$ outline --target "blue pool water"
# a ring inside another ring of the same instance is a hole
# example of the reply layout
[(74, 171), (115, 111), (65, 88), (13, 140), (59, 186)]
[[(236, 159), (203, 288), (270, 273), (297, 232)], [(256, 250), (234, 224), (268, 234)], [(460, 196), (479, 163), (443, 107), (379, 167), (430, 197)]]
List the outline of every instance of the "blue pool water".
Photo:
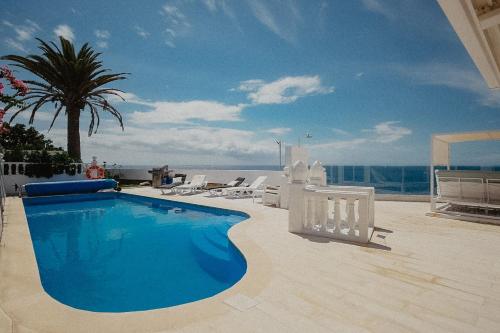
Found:
[(228, 240), (227, 231), (233, 225), (246, 219), (247, 215), (239, 212), (131, 195), (122, 193), (97, 193), (23, 199), (42, 284), (46, 292), (60, 302), (79, 309), (101, 312), (123, 312), (145, 310), (167, 307), (195, 301), (215, 295), (236, 283), (246, 273), (246, 261), (236, 247)]

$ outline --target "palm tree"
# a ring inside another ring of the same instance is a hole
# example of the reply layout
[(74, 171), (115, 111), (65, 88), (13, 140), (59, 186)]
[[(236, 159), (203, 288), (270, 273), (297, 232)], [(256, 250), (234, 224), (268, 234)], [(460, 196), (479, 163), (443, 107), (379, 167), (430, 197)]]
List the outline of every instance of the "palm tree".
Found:
[(123, 122), (121, 114), (105, 98), (114, 95), (123, 99), (120, 95), (121, 90), (103, 87), (108, 83), (126, 78), (126, 73), (113, 74), (107, 69), (102, 69), (102, 62), (98, 59), (101, 54), (94, 51), (86, 42), (76, 54), (73, 44), (60, 36), (60, 48), (53, 42), (49, 44), (38, 38), (42, 55), (30, 55), (26, 57), (15, 55), (8, 55), (0, 58), (14, 62), (13, 66), (25, 69), (38, 77), (41, 81), (25, 80), (30, 88), (29, 92), (20, 100), (25, 104), (15, 112), (9, 121), (11, 121), (21, 112), (32, 108), (29, 124), (33, 123), (37, 111), (46, 104), (55, 104), (55, 113), (49, 131), (64, 107), (67, 118), (67, 149), (69, 156), (77, 160), (81, 160), (80, 141), (80, 113), (86, 109), (90, 112), (91, 119), (88, 130), (89, 136), (97, 132), (100, 122), (99, 109), (116, 117), (123, 131)]

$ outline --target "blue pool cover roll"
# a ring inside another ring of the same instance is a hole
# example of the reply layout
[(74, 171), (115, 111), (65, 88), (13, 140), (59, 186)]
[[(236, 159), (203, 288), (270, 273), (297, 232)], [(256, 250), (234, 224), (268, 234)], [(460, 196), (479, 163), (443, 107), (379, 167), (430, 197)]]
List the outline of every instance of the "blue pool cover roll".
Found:
[(24, 186), (26, 192), (28, 196), (42, 196), (55, 195), (79, 193), (91, 193), (106, 189), (113, 189), (117, 188), (118, 184), (114, 179), (99, 179), (97, 180), (88, 180), (66, 181), (35, 183), (29, 183)]

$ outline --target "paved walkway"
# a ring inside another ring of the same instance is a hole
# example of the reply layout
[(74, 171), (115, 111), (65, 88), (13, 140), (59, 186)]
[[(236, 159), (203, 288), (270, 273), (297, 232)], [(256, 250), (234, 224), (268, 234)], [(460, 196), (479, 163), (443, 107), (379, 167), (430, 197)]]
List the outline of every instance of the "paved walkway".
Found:
[[(21, 200), (12, 198), (8, 200), (7, 222), (0, 252), (0, 332), (161, 332), (166, 331), (197, 332), (486, 332), (500, 332), (500, 226), (487, 225), (427, 217), (428, 203), (376, 202), (376, 230), (369, 245), (361, 246), (325, 239), (287, 233), (287, 211), (263, 206), (246, 199), (207, 198), (202, 195), (181, 197), (173, 196), (166, 198), (245, 211), (251, 215), (250, 219), (233, 227), (229, 236), (248, 259), (248, 272), (240, 282), (228, 290), (209, 299), (174, 307), (151, 311), (117, 314), (95, 313), (73, 309), (54, 300), (41, 289)], [(141, 195), (160, 196), (157, 190), (142, 188), (126, 191)]]

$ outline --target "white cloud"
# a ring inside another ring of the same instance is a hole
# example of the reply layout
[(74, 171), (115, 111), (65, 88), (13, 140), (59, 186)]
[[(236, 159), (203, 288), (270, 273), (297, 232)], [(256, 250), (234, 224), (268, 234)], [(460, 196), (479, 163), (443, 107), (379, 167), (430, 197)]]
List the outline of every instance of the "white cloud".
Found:
[(136, 95), (134, 93), (122, 92), (117, 92), (117, 94), (121, 97), (119, 97), (115, 95), (110, 95), (108, 99), (109, 103), (118, 103), (127, 102), (140, 105), (150, 106), (154, 106), (154, 102), (149, 102), (140, 98)]
[(272, 128), (265, 131), (267, 132), (274, 135), (284, 135), (292, 131), (292, 129), (290, 128), (286, 128), (281, 127), (277, 128)]
[(139, 36), (145, 39), (147, 39), (150, 35), (150, 33), (141, 27), (137, 25), (134, 28), (134, 29)]
[(162, 101), (150, 103), (142, 102), (143, 105), (151, 106), (153, 109), (149, 111), (136, 111), (132, 113), (130, 120), (137, 124), (178, 124), (187, 123), (192, 120), (215, 121), (240, 121), (240, 114), (245, 105), (229, 105), (213, 101), (193, 100), (194, 101), (178, 102)]
[(216, 0), (202, 0), (202, 3), (210, 10), (208, 11), (215, 12), (217, 9), (217, 5)]
[(342, 129), (337, 128), (333, 128), (331, 129), (334, 134), (342, 136), (346, 136), (350, 135), (350, 133)]
[(28, 52), (28, 51), (23, 44), (23, 43), (20, 42), (10, 38), (6, 38), (5, 40), (5, 44), (9, 47), (13, 49), (15, 49), (22, 52)]
[(381, 15), (389, 19), (393, 19), (396, 17), (396, 13), (394, 11), (391, 6), (387, 5), (381, 1), (379, 0), (362, 0), (363, 5), (365, 9)]
[[(206, 127), (202, 126), (190, 127), (172, 127), (154, 131), (154, 136), (150, 128), (132, 127), (127, 126), (123, 132), (116, 126), (110, 123), (109, 127), (100, 128), (99, 132), (89, 138), (84, 131), (81, 131), (82, 158), (89, 161), (92, 155), (97, 155), (100, 161), (115, 162), (129, 164), (157, 163), (162, 164), (219, 164), (264, 163), (269, 160), (269, 156), (276, 154), (275, 144), (271, 137), (262, 138), (251, 131), (217, 127)], [(66, 146), (66, 131), (62, 129), (55, 129), (48, 135), (57, 145)]]
[(62, 25), (58, 25), (54, 30), (54, 35), (55, 33), (56, 37), (60, 37), (60, 36), (66, 39), (71, 42), (72, 42), (75, 40), (75, 36), (73, 31), (71, 27), (70, 26), (65, 24), (60, 24)]
[(18, 25), (14, 24), (9, 21), (5, 20), (2, 21), (3, 25), (4, 25), (12, 29), (15, 34), (14, 38), (9, 37), (5, 38), (5, 42), (8, 47), (24, 52), (29, 52), (25, 44), (25, 43), (33, 39), (36, 33), (41, 30), (40, 26), (35, 22), (31, 20), (26, 19), (23, 24)]
[(175, 41), (178, 36), (186, 34), (189, 30), (191, 26), (183, 12), (175, 5), (171, 2), (167, 2), (162, 8), (160, 13), (165, 19), (167, 27), (164, 32), (165, 38), (165, 43), (170, 47), (175, 47)]
[(255, 104), (284, 104), (293, 102), (302, 97), (320, 94), (328, 94), (334, 92), (334, 87), (326, 87), (321, 84), (321, 80), (319, 76), (298, 76), (290, 77), (284, 77), (272, 82), (267, 83), (262, 80), (249, 80), (241, 82), (237, 90), (248, 92), (247, 97)]
[[(302, 22), (302, 17), (299, 9), (295, 5), (294, 1), (284, 1), (278, 2), (255, 0), (249, 0), (248, 3), (255, 17), (265, 26), (271, 31), (281, 38), (293, 44), (297, 43), (297, 34), (298, 24)], [(270, 5), (274, 5), (274, 10), (271, 9)]]
[[(410, 150), (407, 146), (402, 146), (398, 141), (404, 137), (412, 133), (411, 129), (395, 125), (400, 122), (394, 121), (387, 121), (377, 124), (369, 129), (362, 130), (358, 133), (350, 133), (340, 130), (351, 136), (347, 139), (340, 139), (307, 145), (311, 152), (313, 159), (318, 158), (325, 163), (330, 163), (336, 165), (349, 164), (368, 165), (374, 163), (374, 164), (385, 165), (389, 163), (398, 163), (397, 158), (406, 163), (415, 164), (422, 163), (417, 159), (423, 155), (422, 146), (413, 143)], [(335, 133), (337, 129), (333, 129)]]
[(428, 9), (427, 1), (397, 0), (361, 0), (361, 7), (377, 16), (387, 19), (389, 24), (399, 24), (392, 29), (409, 30), (418, 37), (414, 37), (441, 43), (446, 42), (457, 46), (457, 39), (455, 33), (447, 20), (443, 20), (442, 11), (438, 10), (434, 11)]
[(373, 129), (367, 129), (363, 130), (364, 132), (373, 133), (374, 137), (372, 138), (375, 142), (384, 143), (389, 143), (397, 141), (404, 137), (412, 134), (412, 131), (410, 129), (396, 125), (400, 121), (388, 121), (377, 124)]
[(220, 11), (229, 18), (230, 18), (237, 28), (237, 29), (241, 31), (241, 29), (237, 20), (235, 13), (226, 0), (200, 0), (212, 14), (214, 14)]
[(96, 43), (96, 44), (99, 48), (104, 49), (108, 48), (109, 45), (108, 40), (110, 39), (111, 35), (111, 33), (107, 30), (102, 30), (98, 29), (93, 32), (98, 39)]
[(418, 84), (442, 86), (460, 90), (477, 95), (479, 103), (485, 106), (494, 107), (500, 106), (500, 92), (488, 89), (483, 79), (476, 70), (471, 70), (445, 63), (432, 62), (430, 63), (411, 65), (393, 65), (392, 68), (399, 74), (414, 81)]
[(96, 44), (99, 47), (105, 49), (103, 48), (108, 48), (108, 43), (109, 42), (105, 41), (99, 40), (101, 41), (97, 41)]
[(259, 1), (251, 1), (250, 4), (256, 18), (263, 24), (273, 32), (282, 38), (287, 40), (287, 38), (281, 28), (277, 24), (275, 20), (274, 16), (270, 11), (265, 4)]
[(359, 79), (363, 77), (365, 73), (363, 72), (359, 72), (355, 74), (356, 79)]
[(6, 20), (1, 21), (4, 25), (9, 27), (13, 29), (16, 34), (15, 38), (19, 41), (22, 42), (26, 41), (31, 40), (36, 32), (41, 30), (38, 24), (28, 19), (26, 21), (25, 19), (25, 24), (19, 25), (12, 24), (12, 23)]
[(144, 106), (149, 109), (145, 111), (134, 111), (129, 119), (137, 124), (183, 124), (188, 123), (193, 120), (212, 121), (240, 121), (240, 115), (242, 110), (248, 105), (244, 104), (230, 105), (214, 101), (195, 100), (179, 102), (167, 101), (150, 101), (143, 99), (132, 93), (118, 93), (123, 99), (114, 95), (110, 96), (108, 100), (112, 103), (129, 103)]
[(109, 39), (111, 35), (109, 31), (107, 30), (100, 30), (98, 29), (94, 31), (96, 37), (100, 39)]
[(314, 144), (308, 145), (308, 147), (314, 150), (328, 150), (345, 149), (347, 148), (354, 149), (359, 145), (364, 144), (368, 142), (368, 139), (364, 138), (355, 138), (357, 139), (345, 140), (337, 140), (329, 142), (324, 143)]
[[(49, 111), (43, 110), (44, 111), (41, 110), (37, 111), (35, 117), (35, 121), (52, 121), (54, 114), (54, 113)], [(31, 110), (25, 110), (18, 115), (14, 121), (21, 120), (28, 121), (31, 116)]]
[[(397, 125), (400, 121), (388, 121), (376, 124), (373, 128), (367, 129), (363, 129), (360, 134), (356, 138), (345, 140), (335, 140), (328, 142), (309, 145), (311, 148), (318, 149), (339, 149), (354, 148), (360, 145), (374, 143), (381, 143), (386, 144), (396, 142), (404, 137), (412, 134), (412, 130)], [(350, 135), (350, 133), (341, 129), (333, 128), (332, 131), (337, 134), (342, 135)]]

